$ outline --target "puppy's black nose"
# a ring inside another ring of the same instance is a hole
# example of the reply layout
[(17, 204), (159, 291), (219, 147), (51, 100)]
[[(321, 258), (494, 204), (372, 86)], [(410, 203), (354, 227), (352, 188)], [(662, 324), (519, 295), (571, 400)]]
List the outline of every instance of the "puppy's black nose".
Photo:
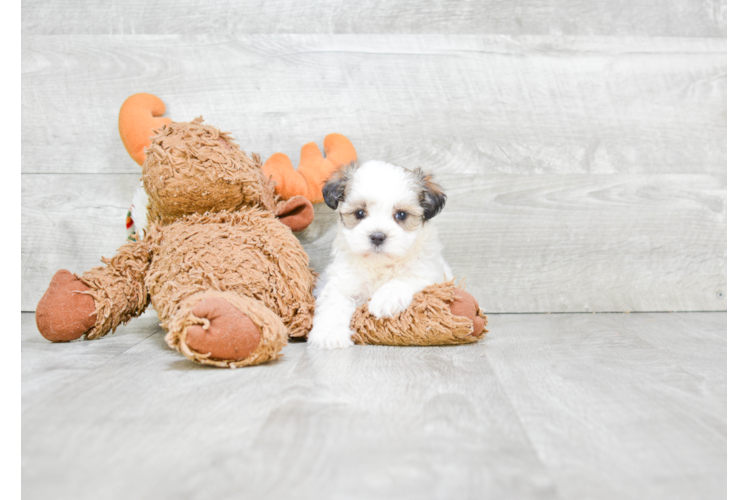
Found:
[(375, 246), (379, 246), (385, 241), (386, 237), (386, 235), (380, 232), (371, 233), (370, 238), (372, 242)]

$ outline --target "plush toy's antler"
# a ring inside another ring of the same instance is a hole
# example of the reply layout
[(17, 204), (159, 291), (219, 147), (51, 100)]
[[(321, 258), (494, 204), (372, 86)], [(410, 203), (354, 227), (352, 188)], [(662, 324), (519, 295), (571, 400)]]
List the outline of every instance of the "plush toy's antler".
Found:
[(166, 117), (160, 118), (165, 112), (165, 105), (159, 98), (154, 95), (146, 93), (138, 93), (127, 98), (121, 107), (119, 117), (119, 130), (122, 141), (129, 154), (138, 164), (142, 165), (145, 158), (144, 149), (151, 145), (150, 137), (154, 135), (153, 130), (170, 123), (171, 119)]
[(313, 203), (319, 203), (323, 201), (322, 188), (327, 180), (335, 171), (357, 159), (357, 154), (351, 142), (344, 135), (334, 133), (326, 136), (324, 142), (325, 158), (313, 141), (302, 146), (299, 168), (295, 170), (288, 156), (282, 153), (275, 153), (266, 161), (262, 168), (266, 176), (277, 183), (276, 193), (285, 199), (300, 195), (308, 199)]

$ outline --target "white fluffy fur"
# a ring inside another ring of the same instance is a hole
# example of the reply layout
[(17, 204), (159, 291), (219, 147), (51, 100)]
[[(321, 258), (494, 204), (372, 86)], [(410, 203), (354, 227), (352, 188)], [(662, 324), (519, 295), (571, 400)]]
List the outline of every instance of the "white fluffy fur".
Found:
[(136, 234), (138, 235), (140, 239), (144, 238), (148, 223), (147, 217), (148, 201), (148, 197), (144, 189), (142, 181), (133, 196), (131, 207), (131, 216)]
[[(414, 294), (431, 284), (452, 279), (452, 272), (442, 256), (436, 229), (429, 221), (422, 221), (413, 229), (407, 230), (393, 218), (393, 212), (400, 206), (419, 207), (419, 186), (412, 172), (401, 167), (380, 161), (369, 161), (359, 167), (347, 185), (345, 198), (336, 209), (341, 213), (354, 209), (358, 204), (365, 203), (367, 216), (351, 229), (340, 222), (332, 249), (332, 261), (319, 279), (315, 291), (316, 302), (313, 328), (308, 337), (308, 346), (322, 348), (342, 348), (352, 346), (350, 322), (356, 309), (370, 299), (369, 310), (377, 318), (391, 317), (405, 310), (411, 302)], [(370, 234), (381, 231), (388, 237), (378, 249), (371, 241)]]

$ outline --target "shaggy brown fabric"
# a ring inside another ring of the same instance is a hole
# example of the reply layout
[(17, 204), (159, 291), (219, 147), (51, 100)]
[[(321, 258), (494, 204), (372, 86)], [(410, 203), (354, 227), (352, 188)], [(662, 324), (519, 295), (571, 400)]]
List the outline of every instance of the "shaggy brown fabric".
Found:
[[(153, 221), (144, 240), (123, 245), (113, 259), (102, 259), (106, 265), (86, 272), (79, 280), (87, 287), (81, 292), (95, 299), (95, 323), (85, 338), (90, 339), (101, 337), (144, 311), (151, 299), (164, 326), (168, 330), (167, 343), (194, 361), (224, 367), (236, 367), (262, 363), (277, 357), (288, 336), (305, 338), (311, 328), (314, 309), (313, 287), (315, 274), (309, 269), (308, 256), (290, 230), (271, 213), (259, 207), (251, 207), (238, 211), (190, 215), (168, 225)], [(216, 336), (212, 341), (216, 355), (209, 354), (197, 339), (192, 346), (185, 334), (192, 325), (210, 325), (205, 315), (193, 314), (193, 306), (206, 297), (221, 297), (247, 316), (259, 329), (261, 336), (255, 349), (245, 337), (247, 358), (240, 360), (230, 354), (235, 338), (226, 337), (227, 344), (218, 350)]]
[(270, 213), (260, 208), (253, 207), (237, 212), (222, 212), (211, 214), (195, 214), (168, 225), (153, 224), (149, 236), (153, 246), (151, 268), (145, 281), (155, 307), (164, 323), (174, 316), (184, 299), (197, 293), (210, 290), (229, 291), (258, 300), (279, 315), (293, 337), (305, 337), (311, 328), (314, 308), (313, 288), (314, 277), (309, 267), (308, 256), (290, 230)]
[(37, 306), (35, 317), (39, 332), (47, 339), (54, 342), (65, 342), (79, 338), (93, 327), (96, 322), (96, 305), (89, 293), (90, 289), (71, 273), (66, 270), (59, 270), (53, 277), (49, 287)]
[[(188, 123), (170, 123), (157, 130), (143, 162), (143, 183), (149, 198), (149, 228), (143, 240), (124, 244), (114, 257), (79, 277), (58, 272), (38, 309), (39, 329), (52, 340), (64, 340), (85, 334), (87, 339), (99, 338), (143, 312), (151, 300), (167, 333), (168, 344), (196, 362), (225, 367), (237, 367), (262, 363), (277, 358), (290, 337), (305, 338), (311, 328), (314, 309), (312, 291), (314, 276), (306, 253), (289, 228), (302, 229), (313, 220), (313, 208), (307, 199), (282, 200), (274, 193), (275, 183), (264, 177), (258, 155), (246, 156), (227, 133), (205, 124), (200, 117)], [(275, 217), (276, 210), (288, 225)]]
[(254, 153), (250, 159), (234, 142), (230, 135), (202, 122), (202, 117), (189, 122), (174, 122), (161, 128), (152, 139), (152, 145), (147, 149), (143, 169), (143, 180), (144, 188), (149, 197), (149, 219), (169, 223), (187, 214), (239, 209), (250, 205), (259, 206), (273, 212), (276, 206), (276, 198), (273, 187), (262, 172), (259, 156)]
[(356, 344), (369, 344), (403, 346), (425, 346), (470, 343), (475, 342), (482, 338), (487, 332), (483, 326), (479, 332), (474, 332), (474, 317), (480, 318), (485, 326), (486, 318), (480, 308), (473, 311), (466, 310), (467, 316), (453, 314), (449, 306), (454, 302), (457, 289), (452, 282), (431, 285), (415, 295), (411, 304), (407, 309), (395, 317), (391, 318), (376, 319), (369, 312), (367, 303), (361, 306), (354, 315), (351, 322), (351, 329), (355, 332), (352, 338)]
[(119, 324), (127, 324), (129, 320), (142, 314), (149, 304), (149, 298), (144, 281), (148, 268), (150, 258), (149, 253), (150, 241), (127, 242), (119, 248), (117, 254), (111, 259), (101, 258), (105, 265), (91, 269), (80, 276), (80, 280), (90, 289), (87, 293), (94, 298), (96, 305), (96, 325), (86, 334), (86, 339), (94, 339), (104, 336), (110, 331), (114, 332)]
[[(179, 310), (171, 320), (165, 326), (170, 331), (165, 338), (169, 346), (179, 351), (192, 360), (199, 363), (220, 367), (235, 368), (263, 363), (281, 357), (280, 351), (287, 343), (288, 331), (275, 313), (265, 306), (259, 301), (230, 292), (207, 291), (190, 296), (184, 300)], [(259, 345), (251, 351), (249, 357), (236, 361), (215, 358), (210, 354), (199, 352), (190, 346), (188, 333), (195, 325), (210, 328), (211, 324), (209, 319), (193, 314), (200, 303), (204, 301), (218, 299), (227, 302), (237, 310), (247, 316), (260, 332), (260, 338)]]

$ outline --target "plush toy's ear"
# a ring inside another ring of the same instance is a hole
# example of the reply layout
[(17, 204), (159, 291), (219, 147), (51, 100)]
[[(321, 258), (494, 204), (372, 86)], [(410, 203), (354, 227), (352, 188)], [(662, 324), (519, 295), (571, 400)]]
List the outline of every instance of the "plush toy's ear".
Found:
[(303, 230), (311, 224), (314, 218), (314, 211), (312, 203), (303, 196), (294, 196), (288, 200), (280, 202), (277, 206), (275, 214), (283, 224), (287, 225), (292, 231), (297, 232)]
[(142, 165), (145, 159), (145, 149), (151, 145), (150, 137), (154, 135), (153, 130), (172, 122), (170, 118), (160, 118), (165, 112), (165, 105), (158, 97), (145, 93), (138, 93), (127, 98), (121, 107), (119, 117), (119, 130), (122, 141), (129, 154), (138, 164)]
[(436, 216), (443, 208), (446, 202), (447, 196), (443, 192), (440, 186), (432, 179), (431, 175), (425, 173), (418, 167), (414, 172), (421, 185), (421, 191), (419, 195), (419, 202), (424, 211), (423, 216), (423, 220), (428, 220)]

